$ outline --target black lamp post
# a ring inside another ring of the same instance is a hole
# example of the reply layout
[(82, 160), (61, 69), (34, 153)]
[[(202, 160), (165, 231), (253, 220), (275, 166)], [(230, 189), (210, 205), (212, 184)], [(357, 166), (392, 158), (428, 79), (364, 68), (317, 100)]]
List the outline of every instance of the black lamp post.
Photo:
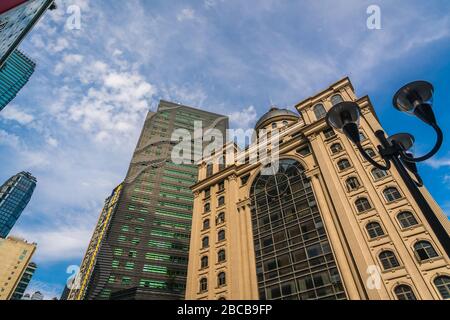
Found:
[[(443, 142), (443, 134), (437, 123), (432, 107), (434, 88), (430, 83), (423, 81), (416, 81), (405, 86), (396, 93), (393, 101), (394, 107), (400, 111), (414, 115), (432, 127), (437, 132), (437, 141), (434, 147), (430, 152), (423, 156), (415, 158), (409, 151), (416, 141), (412, 135), (405, 133), (397, 134), (387, 138), (384, 132), (380, 130), (374, 133), (380, 142), (378, 150), (385, 164), (377, 162), (369, 156), (362, 146), (359, 129), (359, 124), (361, 112), (357, 102), (343, 102), (336, 105), (327, 113), (326, 121), (330, 126), (344, 133), (356, 146), (366, 160), (374, 166), (382, 170), (390, 170), (392, 165), (396, 168), (421, 210), (444, 249), (446, 253), (450, 258), (450, 237), (419, 189), (423, 184), (417, 169), (416, 163), (426, 161), (435, 155), (441, 147)], [(412, 180), (411, 173), (415, 176), (416, 180)]]

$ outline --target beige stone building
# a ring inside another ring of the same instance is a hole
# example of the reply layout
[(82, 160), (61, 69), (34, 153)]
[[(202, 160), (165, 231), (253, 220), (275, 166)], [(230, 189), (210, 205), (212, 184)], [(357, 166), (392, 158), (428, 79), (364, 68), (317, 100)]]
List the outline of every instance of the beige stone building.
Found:
[(6, 239), (0, 238), (0, 300), (9, 300), (14, 292), (28, 266), (33, 255), (36, 249), (36, 243), (29, 243), (21, 239), (13, 237), (10, 237)]
[[(371, 156), (380, 161), (377, 150), (378, 141), (373, 133), (382, 128), (368, 96), (357, 97), (349, 79), (345, 78), (316, 95), (296, 104), (297, 113), (286, 110), (272, 109), (257, 122), (256, 129), (279, 130), (279, 171), (273, 175), (262, 175), (263, 164), (245, 161), (252, 152), (252, 147), (242, 152), (233, 144), (225, 146), (232, 149), (238, 159), (223, 166), (208, 158), (201, 163), (198, 183), (192, 187), (195, 195), (186, 296), (188, 300), (225, 299), (229, 300), (252, 299), (368, 299), (372, 300), (405, 299), (448, 299), (450, 295), (450, 261), (395, 168), (387, 172), (374, 169), (343, 134), (335, 132), (327, 126), (325, 115), (333, 105), (343, 100), (357, 102), (362, 111), (361, 132), (364, 147)], [(421, 190), (446, 229), (450, 231), (450, 222), (425, 188)]]

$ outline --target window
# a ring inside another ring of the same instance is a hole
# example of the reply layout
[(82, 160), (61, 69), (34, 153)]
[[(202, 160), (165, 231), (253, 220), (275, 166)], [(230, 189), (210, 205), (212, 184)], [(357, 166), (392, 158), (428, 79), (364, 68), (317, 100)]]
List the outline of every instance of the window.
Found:
[(207, 268), (209, 264), (209, 260), (207, 256), (205, 256), (201, 258), (201, 267), (202, 269)]
[(437, 277), (434, 281), (434, 283), (436, 287), (443, 299), (450, 299), (450, 277), (448, 276), (439, 276), (441, 277)]
[(206, 278), (202, 278), (200, 281), (200, 292), (206, 292), (208, 289), (208, 283)]
[(219, 287), (222, 286), (226, 285), (226, 274), (224, 272), (220, 272), (222, 273), (219, 273), (218, 278), (218, 285)]
[(241, 179), (241, 185), (246, 185), (250, 177), (250, 175), (245, 175), (247, 176), (243, 176)]
[(373, 176), (375, 180), (379, 180), (387, 176), (388, 175), (386, 171), (384, 170), (378, 169), (380, 168), (376, 168), (372, 170), (372, 176)]
[(211, 163), (210, 162), (207, 166), (207, 177), (209, 177), (213, 175), (213, 164)]
[(208, 238), (207, 236), (203, 238), (202, 241), (202, 249), (208, 248), (209, 246), (209, 236)]
[(225, 190), (225, 185), (224, 181), (223, 181), (219, 183), (218, 186), (218, 191), (220, 192)]
[(335, 136), (336, 135), (335, 131), (331, 128), (324, 130), (323, 133), (325, 137), (325, 139), (329, 139)]
[(363, 141), (367, 140), (367, 138), (365, 134), (363, 133), (365, 132), (360, 132), (360, 140)]
[(226, 213), (222, 212), (220, 214), (219, 212), (216, 222), (217, 225), (223, 224), (225, 221), (225, 214)]
[(393, 187), (386, 189), (384, 192), (383, 191), (385, 199), (389, 202), (392, 202), (396, 200), (401, 199), (402, 197), (400, 193), (397, 188)]
[(219, 197), (218, 201), (218, 205), (221, 206), (225, 205), (225, 199), (222, 195), (221, 197)]
[(317, 104), (313, 109), (316, 119), (319, 120), (325, 117), (326, 115), (326, 111), (323, 105), (324, 104)]
[(225, 230), (220, 230), (218, 233), (218, 241), (224, 241), (226, 237), (225, 234)]
[(407, 285), (398, 285), (394, 290), (396, 296), (398, 300), (417, 300), (413, 291), (411, 287)]
[(211, 194), (211, 189), (209, 188), (205, 190), (205, 198), (209, 198)]
[(331, 149), (332, 154), (336, 154), (344, 150), (343, 149), (343, 148), (341, 144), (337, 143), (336, 143), (332, 145), (330, 149)]
[(408, 228), (417, 225), (418, 223), (416, 219), (412, 213), (408, 212), (402, 212), (398, 214), (397, 218), (402, 228)]
[(347, 185), (347, 189), (349, 192), (354, 191), (360, 188), (361, 185), (356, 177), (352, 177), (348, 179), (347, 178), (346, 185)]
[(359, 213), (365, 212), (366, 211), (370, 209), (371, 209), (371, 207), (370, 203), (367, 198), (359, 198), (355, 203), (357, 209)]
[(337, 94), (331, 97), (331, 102), (333, 106), (339, 103), (343, 102), (343, 99), (341, 95)]
[(376, 155), (375, 151), (371, 148), (367, 148), (366, 150), (365, 148), (365, 152), (372, 158), (376, 157)]
[(378, 222), (372, 222), (367, 224), (366, 229), (371, 239), (377, 238), (382, 236), (385, 234), (381, 226)]
[(427, 241), (419, 241), (414, 245), (414, 249), (416, 253), (416, 255), (420, 261), (423, 261), (431, 259), (437, 257), (438, 255), (436, 251), (431, 244)]
[(218, 253), (218, 262), (221, 263), (225, 261), (226, 259), (226, 254), (225, 250), (220, 250)]
[(210, 228), (210, 221), (209, 219), (205, 219), (203, 222), (203, 230), (206, 230)]
[(395, 255), (392, 251), (384, 251), (380, 253), (379, 258), (384, 270), (387, 270), (395, 268), (400, 266), (400, 265)]
[(289, 121), (284, 120), (282, 123), (284, 127), (287, 127), (289, 123), (287, 122)]
[(338, 167), (340, 171), (346, 170), (347, 169), (351, 167), (351, 166), (350, 162), (346, 159), (345, 159), (338, 161)]
[(207, 213), (211, 211), (211, 207), (210, 203), (206, 203), (204, 206), (204, 213)]
[(305, 146), (305, 147), (300, 148), (296, 150), (296, 153), (303, 156), (307, 156), (307, 155), (311, 154), (311, 151), (309, 146)]
[(277, 123), (275, 122), (273, 123), (272, 124), (272, 129), (276, 129), (277, 127)]

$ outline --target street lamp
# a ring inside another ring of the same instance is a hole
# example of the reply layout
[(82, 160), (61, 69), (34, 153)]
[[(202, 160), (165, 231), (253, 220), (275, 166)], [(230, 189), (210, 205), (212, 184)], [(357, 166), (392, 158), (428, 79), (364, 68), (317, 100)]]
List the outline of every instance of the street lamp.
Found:
[[(411, 134), (405, 133), (397, 134), (387, 138), (382, 129), (374, 133), (380, 142), (378, 150), (384, 163), (378, 163), (365, 151), (361, 143), (359, 127), (361, 112), (357, 102), (342, 102), (334, 106), (328, 113), (326, 119), (328, 125), (345, 134), (357, 147), (362, 156), (376, 168), (387, 171), (394, 165), (437, 237), (448, 256), (450, 257), (450, 237), (423, 195), (419, 188), (424, 186), (419, 174), (416, 163), (426, 161), (435, 155), (441, 147), (443, 142), (443, 132), (439, 127), (432, 108), (434, 89), (430, 83), (423, 81), (418, 81), (407, 84), (395, 94), (393, 101), (394, 107), (400, 111), (413, 115), (432, 127), (437, 135), (437, 141), (432, 150), (423, 156), (415, 158), (410, 151), (414, 144), (415, 140)], [(416, 180), (412, 179), (411, 174), (415, 176)]]

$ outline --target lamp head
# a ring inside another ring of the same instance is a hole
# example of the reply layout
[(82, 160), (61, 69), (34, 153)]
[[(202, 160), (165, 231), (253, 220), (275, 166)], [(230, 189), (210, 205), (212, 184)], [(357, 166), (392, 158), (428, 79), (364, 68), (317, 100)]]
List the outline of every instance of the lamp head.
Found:
[(393, 100), (393, 104), (396, 109), (402, 112), (405, 112), (416, 116), (428, 124), (435, 124), (436, 122), (432, 108), (433, 104), (434, 87), (431, 83), (424, 81), (416, 81), (408, 84), (401, 88), (395, 95)]
[(341, 102), (331, 108), (326, 117), (328, 125), (337, 130), (346, 134), (349, 139), (356, 144), (360, 143), (361, 140), (359, 130), (359, 125), (361, 114), (360, 108), (357, 103), (353, 102)]
[(409, 151), (413, 146), (415, 142), (415, 138), (411, 134), (405, 133), (401, 133), (389, 137), (387, 141), (392, 144), (394, 140), (403, 150), (404, 151)]

